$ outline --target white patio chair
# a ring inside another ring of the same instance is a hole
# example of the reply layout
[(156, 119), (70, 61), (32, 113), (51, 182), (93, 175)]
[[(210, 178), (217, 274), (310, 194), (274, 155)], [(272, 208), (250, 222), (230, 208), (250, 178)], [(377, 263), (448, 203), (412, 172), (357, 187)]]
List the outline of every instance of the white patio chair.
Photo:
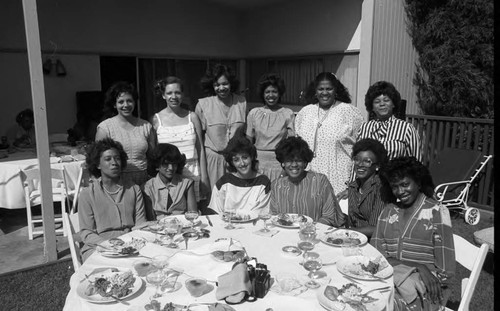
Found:
[[(484, 262), (488, 251), (488, 245), (485, 243), (478, 247), (469, 242), (459, 235), (454, 234), (455, 255), (456, 261), (466, 268), (471, 272), (469, 278), (465, 278), (461, 280), (461, 299), (457, 311), (468, 311), (471, 300)], [(452, 309), (446, 308), (447, 311), (452, 311)]]
[(70, 250), (72, 261), (74, 268), (75, 273), (79, 269), (83, 262), (80, 247), (80, 242), (81, 240), (78, 234), (80, 230), (79, 227), (78, 213), (73, 213), (69, 214), (64, 211), (63, 216), (64, 222), (66, 223), (68, 242)]
[[(25, 200), (27, 212), (28, 232), (29, 240), (33, 239), (34, 234), (43, 234), (43, 227), (37, 227), (36, 224), (43, 224), (43, 219), (42, 215), (33, 215), (32, 210), (33, 206), (41, 205), (41, 192), (39, 187), (40, 173), (38, 168), (31, 169), (22, 171), (23, 180), (23, 184), (25, 192)], [(56, 228), (55, 233), (62, 233), (66, 237), (66, 231), (64, 227), (64, 222), (62, 217), (62, 213), (66, 211), (66, 204), (68, 199), (66, 190), (65, 179), (65, 173), (63, 168), (51, 168), (53, 202), (60, 202), (61, 206), (61, 214), (55, 214), (54, 215), (54, 222), (57, 224), (62, 222), (62, 228)]]

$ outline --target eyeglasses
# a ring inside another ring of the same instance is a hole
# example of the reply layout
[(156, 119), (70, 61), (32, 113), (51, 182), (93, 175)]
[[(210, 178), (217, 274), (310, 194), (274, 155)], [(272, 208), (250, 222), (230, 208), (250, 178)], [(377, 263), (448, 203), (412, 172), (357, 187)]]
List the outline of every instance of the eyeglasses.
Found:
[(286, 165), (291, 165), (295, 163), (295, 164), (300, 165), (304, 164), (306, 162), (301, 159), (292, 159), (294, 160), (288, 159), (290, 160), (285, 160), (284, 163)]
[(374, 164), (376, 164), (371, 159), (367, 158), (362, 158), (354, 157), (353, 160), (356, 165), (360, 165), (361, 164), (365, 167), (370, 167)]

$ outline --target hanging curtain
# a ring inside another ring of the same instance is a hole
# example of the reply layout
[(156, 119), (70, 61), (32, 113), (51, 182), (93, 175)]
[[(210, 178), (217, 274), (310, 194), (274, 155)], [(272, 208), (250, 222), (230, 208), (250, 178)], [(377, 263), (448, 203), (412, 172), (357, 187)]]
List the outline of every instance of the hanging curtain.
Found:
[(307, 59), (279, 60), (270, 62), (269, 67), (274, 69), (284, 80), (286, 87), (286, 91), (283, 97), (283, 103), (292, 104), (299, 104), (299, 99), (301, 92), (305, 90), (308, 85), (315, 77), (319, 73), (323, 70), (323, 62), (321, 58)]
[(156, 80), (171, 75), (176, 75), (175, 66), (175, 61), (171, 59), (145, 59), (139, 58), (139, 89), (141, 110), (140, 115), (141, 118), (147, 120), (151, 120), (151, 117), (156, 113), (165, 108), (165, 102), (162, 97), (155, 94), (154, 89), (154, 84)]

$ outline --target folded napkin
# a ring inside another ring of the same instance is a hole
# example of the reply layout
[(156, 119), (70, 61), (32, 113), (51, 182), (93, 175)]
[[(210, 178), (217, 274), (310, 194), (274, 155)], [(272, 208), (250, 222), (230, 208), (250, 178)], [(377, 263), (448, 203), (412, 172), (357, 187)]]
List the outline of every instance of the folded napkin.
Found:
[(259, 230), (252, 232), (255, 234), (267, 237), (272, 237), (278, 233), (280, 231), (278, 230), (271, 230), (273, 229), (269, 230), (271, 231), (265, 232)]
[(247, 269), (247, 264), (238, 264), (230, 271), (218, 277), (218, 287), (216, 291), (216, 296), (217, 300), (225, 299), (226, 302), (232, 304), (239, 303), (245, 300), (246, 296), (251, 294), (252, 290), (252, 286)]
[(410, 267), (403, 264), (400, 264), (394, 267), (394, 272), (393, 276), (394, 280), (394, 284), (398, 292), (407, 303), (412, 303), (418, 296), (422, 296), (426, 291), (425, 285), (421, 279), (420, 276), (415, 267)]
[(286, 284), (280, 284), (280, 280), (276, 280), (276, 278), (275, 278), (270, 289), (270, 290), (274, 292), (282, 295), (295, 296), (299, 295), (305, 291), (307, 290), (307, 288), (304, 284), (304, 282), (300, 282), (299, 280), (295, 278), (286, 281), (285, 280)]

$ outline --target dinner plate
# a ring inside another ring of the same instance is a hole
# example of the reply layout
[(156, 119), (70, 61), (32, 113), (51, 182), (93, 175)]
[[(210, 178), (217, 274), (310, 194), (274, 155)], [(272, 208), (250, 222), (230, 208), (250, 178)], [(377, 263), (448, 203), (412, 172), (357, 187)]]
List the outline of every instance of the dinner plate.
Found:
[[(147, 241), (141, 238), (135, 238), (135, 237), (128, 240), (125, 240), (123, 245), (119, 246), (114, 245), (107, 240), (101, 243), (96, 247), (96, 251), (101, 255), (105, 257), (117, 258), (118, 257), (125, 257), (136, 256), (141, 248), (145, 245)], [(125, 247), (130, 247), (130, 246), (135, 248), (135, 251), (131, 253), (121, 253), (121, 249)]]
[[(273, 216), (271, 219), (272, 224), (279, 227), (286, 228), (292, 228), (290, 229), (300, 228), (299, 214), (291, 213), (286, 214), (289, 215), (294, 221), (292, 225), (284, 225), (279, 223), (278, 220), (278, 216)], [(307, 222), (313, 222), (312, 218), (308, 216), (304, 215), (301, 216), (304, 216), (307, 220)]]
[[(258, 215), (240, 214), (236, 213), (233, 217), (231, 221), (233, 223), (246, 223), (251, 222), (259, 218)], [(226, 214), (222, 214), (222, 216), (221, 216), (224, 221), (229, 221), (227, 216)], [(237, 217), (236, 220), (234, 217)]]
[[(109, 297), (105, 297), (98, 294), (91, 295), (89, 296), (85, 294), (85, 292), (90, 283), (90, 280), (86, 278), (77, 286), (77, 294), (83, 299), (90, 302), (99, 304), (116, 302), (116, 299)], [(133, 295), (139, 291), (143, 285), (144, 280), (143, 282), (142, 278), (136, 276), (132, 287), (130, 292), (126, 295), (118, 299), (123, 300)], [(97, 273), (90, 276), (89, 277), (92, 281), (99, 277), (103, 277), (107, 278), (117, 274), (123, 273), (130, 270), (120, 270), (117, 272), (111, 272)]]
[[(393, 274), (393, 268), (387, 261), (383, 256), (376, 257), (356, 256), (341, 257), (337, 263), (337, 268), (339, 272), (349, 277), (357, 279), (370, 281), (388, 278)], [(386, 267), (371, 275), (371, 273), (362, 269), (361, 264), (367, 266), (370, 261), (375, 261), (380, 259), (380, 263)]]
[[(321, 306), (327, 310), (332, 311), (357, 311), (350, 304), (339, 301), (333, 301), (329, 299), (324, 295), (325, 289), (327, 285), (323, 285), (317, 290), (316, 294), (318, 301)], [(375, 311), (379, 311), (383, 310), (387, 303), (387, 298), (384, 294), (380, 292), (375, 291), (370, 293), (369, 292), (369, 296), (377, 300), (372, 302), (363, 304), (366, 310)], [(363, 292), (369, 291), (369, 288), (364, 288), (361, 286), (363, 288)], [(341, 288), (342, 285), (334, 287)]]
[[(170, 221), (174, 218), (176, 218), (182, 226), (183, 228), (187, 228), (191, 226), (191, 222), (185, 219), (183, 218), (185, 217), (165, 217), (159, 220), (159, 222), (163, 224)], [(201, 219), (197, 219), (193, 222), (194, 226), (197, 226), (201, 224)], [(148, 226), (151, 231), (154, 231), (150, 229), (153, 225), (154, 228), (154, 224), (149, 225), (151, 226)], [(158, 233), (162, 233), (161, 231)]]
[(359, 232), (353, 230), (343, 229), (339, 229), (329, 233), (325, 233), (320, 236), (320, 240), (324, 243), (331, 246), (340, 247), (345, 244), (349, 241), (349, 239), (359, 240), (359, 247), (367, 243), (368, 239), (365, 235)]

